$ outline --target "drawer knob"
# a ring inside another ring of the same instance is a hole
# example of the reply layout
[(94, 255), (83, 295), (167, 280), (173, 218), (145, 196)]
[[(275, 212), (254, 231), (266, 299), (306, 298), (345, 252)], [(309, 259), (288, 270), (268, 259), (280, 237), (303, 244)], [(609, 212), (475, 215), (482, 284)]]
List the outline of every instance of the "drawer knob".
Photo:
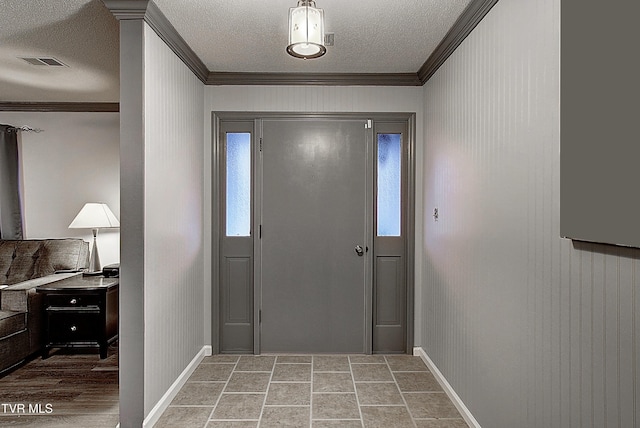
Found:
[(73, 332), (75, 332), (77, 329), (78, 328), (74, 325), (70, 327), (70, 330)]
[(74, 305), (77, 304), (77, 299), (73, 298), (70, 300), (70, 304)]

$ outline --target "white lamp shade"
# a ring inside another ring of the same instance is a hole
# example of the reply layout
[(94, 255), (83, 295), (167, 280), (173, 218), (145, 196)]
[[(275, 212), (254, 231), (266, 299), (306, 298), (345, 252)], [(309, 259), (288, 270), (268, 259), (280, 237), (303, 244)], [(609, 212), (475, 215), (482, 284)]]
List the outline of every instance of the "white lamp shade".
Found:
[(74, 219), (69, 226), (69, 228), (84, 228), (89, 229), (110, 228), (119, 227), (120, 225), (119, 221), (106, 204), (102, 203), (86, 203)]
[(298, 2), (298, 6), (289, 9), (289, 44), (286, 51), (291, 55), (295, 57), (307, 59), (321, 57), (326, 51), (324, 44), (324, 11), (315, 7), (315, 1), (302, 0)]

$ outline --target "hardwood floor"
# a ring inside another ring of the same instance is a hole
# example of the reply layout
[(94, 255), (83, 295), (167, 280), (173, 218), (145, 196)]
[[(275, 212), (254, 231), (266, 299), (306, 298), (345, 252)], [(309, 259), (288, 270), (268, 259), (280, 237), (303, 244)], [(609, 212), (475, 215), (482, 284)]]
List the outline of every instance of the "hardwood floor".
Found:
[(38, 356), (22, 366), (0, 377), (0, 426), (87, 428), (115, 427), (118, 423), (119, 405), (118, 380), (118, 351), (117, 342), (109, 347), (107, 359), (100, 360), (97, 350), (77, 350), (73, 353), (57, 349), (53, 350), (48, 359), (43, 360)]

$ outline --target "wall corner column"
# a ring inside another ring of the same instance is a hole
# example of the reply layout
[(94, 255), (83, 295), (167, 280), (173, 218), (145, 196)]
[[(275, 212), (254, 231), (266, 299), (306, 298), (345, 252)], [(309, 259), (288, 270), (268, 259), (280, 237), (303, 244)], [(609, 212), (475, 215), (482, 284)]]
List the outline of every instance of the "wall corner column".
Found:
[(141, 16), (137, 19), (121, 19), (120, 20), (120, 160), (121, 236), (120, 303), (120, 368), (120, 428), (140, 428), (143, 424), (145, 413), (145, 331), (144, 327), (145, 251), (145, 145), (144, 90), (144, 21)]

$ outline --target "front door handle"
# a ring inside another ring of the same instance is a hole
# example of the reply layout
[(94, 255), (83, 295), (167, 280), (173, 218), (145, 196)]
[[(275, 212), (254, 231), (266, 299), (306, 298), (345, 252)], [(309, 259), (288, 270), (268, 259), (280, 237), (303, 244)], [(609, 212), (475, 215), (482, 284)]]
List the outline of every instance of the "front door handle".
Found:
[(356, 245), (354, 250), (358, 256), (362, 257), (364, 253), (364, 250), (362, 246), (358, 245)]

